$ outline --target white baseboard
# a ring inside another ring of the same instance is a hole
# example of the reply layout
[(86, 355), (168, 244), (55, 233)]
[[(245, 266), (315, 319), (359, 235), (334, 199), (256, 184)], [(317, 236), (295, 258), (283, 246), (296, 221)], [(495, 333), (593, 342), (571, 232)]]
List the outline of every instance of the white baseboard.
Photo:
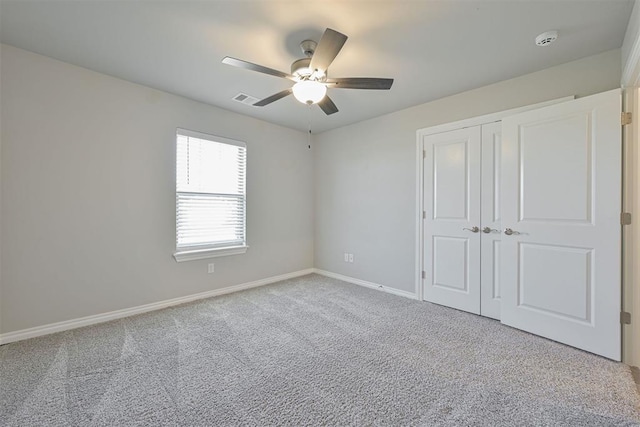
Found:
[(400, 290), (379, 284), (343, 275), (319, 269), (312, 269), (316, 273), (328, 277), (340, 280), (354, 284), (400, 296), (408, 298), (417, 300), (418, 296), (414, 293)]
[(161, 309), (176, 305), (257, 287), (289, 279), (314, 273), (315, 269), (311, 268), (277, 276), (267, 278), (214, 290), (158, 302), (120, 310), (59, 322), (17, 331), (0, 334), (0, 345), (22, 340), (77, 328), (131, 316)]

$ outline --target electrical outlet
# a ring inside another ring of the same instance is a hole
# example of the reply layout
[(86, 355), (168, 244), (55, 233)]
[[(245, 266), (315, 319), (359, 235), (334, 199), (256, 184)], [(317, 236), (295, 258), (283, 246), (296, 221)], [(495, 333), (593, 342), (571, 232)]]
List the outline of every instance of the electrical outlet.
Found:
[(208, 271), (209, 275), (210, 273), (214, 273), (215, 270), (214, 263), (209, 263), (208, 266)]
[(349, 262), (352, 263), (354, 262), (354, 256), (353, 254), (349, 254)]
[(344, 253), (344, 262), (349, 262), (349, 255), (348, 253)]

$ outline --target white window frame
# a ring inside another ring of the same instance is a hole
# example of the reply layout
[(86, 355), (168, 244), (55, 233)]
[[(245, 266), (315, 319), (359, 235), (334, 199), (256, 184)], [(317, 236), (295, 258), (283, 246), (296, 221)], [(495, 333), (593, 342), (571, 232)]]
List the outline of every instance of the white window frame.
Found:
[[(248, 248), (246, 232), (247, 228), (246, 219), (246, 164), (245, 167), (245, 187), (243, 217), (244, 237), (244, 243), (240, 245), (228, 246), (221, 246), (214, 244), (209, 246), (191, 247), (184, 247), (178, 248), (178, 238), (177, 233), (178, 223), (177, 212), (178, 208), (177, 201), (179, 192), (176, 187), (176, 250), (173, 256), (177, 262), (202, 259), (225, 256), (242, 254), (246, 252)], [(176, 140), (176, 153), (177, 151), (177, 139), (179, 135), (201, 139), (218, 143), (227, 144), (246, 148), (246, 143), (231, 139), (189, 130), (177, 127), (175, 136)], [(177, 157), (176, 159), (176, 169), (177, 167)], [(175, 181), (177, 184), (177, 175)]]

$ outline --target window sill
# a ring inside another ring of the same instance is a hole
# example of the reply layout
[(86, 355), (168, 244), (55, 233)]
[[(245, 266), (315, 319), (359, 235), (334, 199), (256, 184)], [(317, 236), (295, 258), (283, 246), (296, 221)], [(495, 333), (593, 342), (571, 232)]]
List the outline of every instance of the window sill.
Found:
[(249, 246), (233, 246), (235, 247), (201, 249), (197, 250), (187, 250), (175, 252), (173, 256), (176, 262), (180, 262), (226, 256), (241, 254), (245, 254)]

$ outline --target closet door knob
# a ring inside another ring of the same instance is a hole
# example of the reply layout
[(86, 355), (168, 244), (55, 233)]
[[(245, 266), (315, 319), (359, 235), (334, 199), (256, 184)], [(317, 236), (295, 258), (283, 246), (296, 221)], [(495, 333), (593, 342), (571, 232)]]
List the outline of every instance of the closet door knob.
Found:
[(512, 230), (513, 229), (507, 228), (504, 230), (504, 234), (508, 235), (521, 234), (520, 232)]
[(468, 230), (474, 233), (480, 232), (479, 231), (479, 227), (475, 226), (471, 227), (473, 228), (463, 228), (463, 230)]
[(488, 234), (492, 232), (498, 232), (499, 234), (499, 230), (490, 228), (491, 227), (485, 227), (481, 230), (485, 233)]

